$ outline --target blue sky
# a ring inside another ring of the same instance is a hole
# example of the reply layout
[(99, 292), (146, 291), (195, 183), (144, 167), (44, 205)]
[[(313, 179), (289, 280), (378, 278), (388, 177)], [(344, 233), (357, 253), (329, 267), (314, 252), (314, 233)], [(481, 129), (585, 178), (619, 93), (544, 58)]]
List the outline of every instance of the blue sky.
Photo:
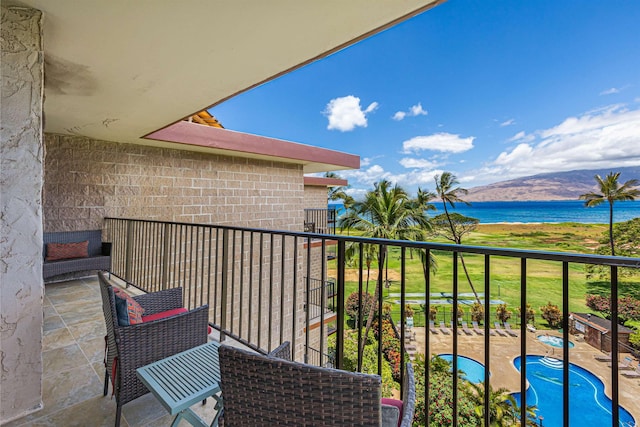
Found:
[(433, 176), (447, 170), (455, 174), (465, 188), (537, 173), (640, 165), (640, 0), (547, 0), (535, 1), (493, 0), (489, 1), (452, 0), (373, 37), (238, 96), (209, 110), (226, 128), (360, 155), (361, 170), (336, 172), (349, 181), (353, 196), (360, 194), (384, 177), (413, 192), (419, 187), (433, 190)]

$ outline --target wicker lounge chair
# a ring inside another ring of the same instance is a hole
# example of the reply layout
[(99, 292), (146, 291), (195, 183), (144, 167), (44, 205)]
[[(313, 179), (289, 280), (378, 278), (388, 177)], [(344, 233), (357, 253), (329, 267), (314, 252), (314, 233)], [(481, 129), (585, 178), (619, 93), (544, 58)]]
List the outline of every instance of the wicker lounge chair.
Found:
[(513, 330), (508, 322), (504, 322), (504, 325), (506, 333), (513, 337), (518, 337), (518, 333)]
[(473, 333), (468, 327), (467, 323), (464, 321), (460, 324), (462, 324), (462, 328), (463, 332), (467, 335), (473, 335)]
[[(289, 345), (287, 341), (267, 356), (224, 345), (220, 347), (221, 388), (224, 399), (223, 424), (236, 427), (251, 427), (259, 425), (321, 426), (379, 426), (385, 410), (396, 410), (392, 407), (383, 409), (381, 402), (381, 380), (379, 376), (318, 367), (290, 361)], [(415, 406), (415, 385), (411, 363), (407, 364), (400, 422), (394, 419), (394, 426), (408, 427), (412, 425)]]
[[(203, 306), (190, 311), (164, 318), (128, 326), (120, 326), (118, 322), (114, 291), (102, 272), (98, 272), (107, 332), (107, 345), (105, 367), (104, 396), (108, 394), (108, 386), (110, 377), (117, 404), (115, 426), (119, 427), (121, 416), (122, 406), (127, 403), (149, 392), (136, 375), (136, 369), (156, 361), (189, 349), (207, 342), (208, 306)], [(145, 310), (145, 316), (161, 313), (170, 310), (182, 308), (182, 288), (167, 290), (133, 297)]]
[(499, 322), (495, 322), (494, 324), (496, 333), (501, 336), (502, 336), (506, 337), (507, 335), (503, 329), (502, 328)]
[[(474, 332), (479, 335), (484, 335), (484, 330), (480, 328), (477, 321), (473, 321), (472, 323), (473, 329)], [(491, 330), (490, 333), (492, 332)]]

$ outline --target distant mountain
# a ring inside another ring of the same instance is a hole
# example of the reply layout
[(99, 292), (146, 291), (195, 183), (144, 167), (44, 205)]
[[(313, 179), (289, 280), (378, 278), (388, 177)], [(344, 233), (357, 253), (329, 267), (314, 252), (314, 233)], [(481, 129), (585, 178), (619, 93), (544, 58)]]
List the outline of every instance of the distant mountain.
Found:
[(480, 201), (520, 201), (543, 200), (577, 200), (581, 194), (596, 190), (594, 175), (604, 176), (612, 171), (621, 173), (620, 178), (621, 183), (634, 179), (640, 180), (640, 166), (632, 167), (592, 170), (582, 170), (542, 174), (494, 183), (489, 185), (470, 188), (464, 199), (469, 202)]

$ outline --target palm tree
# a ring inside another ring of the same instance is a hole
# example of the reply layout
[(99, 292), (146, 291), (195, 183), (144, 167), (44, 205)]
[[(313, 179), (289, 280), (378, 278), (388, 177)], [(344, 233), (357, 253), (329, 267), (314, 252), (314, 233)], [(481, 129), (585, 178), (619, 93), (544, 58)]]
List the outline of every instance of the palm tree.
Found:
[[(434, 178), (436, 186), (436, 193), (443, 203), (446, 217), (450, 227), (451, 233), (454, 243), (460, 245), (462, 241), (462, 236), (457, 232), (452, 218), (448, 210), (447, 205), (455, 209), (455, 203), (461, 203), (470, 205), (459, 196), (468, 194), (467, 190), (458, 186), (459, 182), (455, 176), (449, 172), (443, 172), (442, 175), (436, 175)], [(480, 303), (479, 296), (471, 280), (462, 254), (460, 254), (460, 258), (467, 280), (478, 303)]]
[[(356, 201), (351, 196), (346, 193), (344, 185), (337, 187), (330, 187), (328, 191), (328, 200), (332, 201), (341, 200), (346, 210)], [(333, 172), (326, 172), (324, 177), (329, 178), (341, 179), (341, 177)]]
[[(495, 391), (490, 385), (488, 398), (489, 406), (489, 421), (491, 427), (497, 427), (521, 425), (519, 418), (520, 414), (520, 409), (513, 395), (505, 388), (500, 388)], [(480, 419), (484, 421), (485, 386), (483, 382), (477, 383), (464, 381), (468, 388), (468, 395), (472, 398), (476, 413)], [(535, 425), (536, 407), (528, 405), (526, 410), (527, 416), (527, 421), (525, 425)]]
[(639, 181), (635, 179), (628, 180), (624, 184), (620, 185), (618, 181), (620, 173), (609, 172), (604, 179), (599, 175), (595, 175), (595, 179), (598, 185), (600, 192), (592, 192), (580, 195), (579, 198), (585, 201), (585, 207), (594, 207), (599, 205), (606, 201), (609, 203), (609, 236), (611, 251), (611, 255), (615, 256), (613, 232), (613, 206), (615, 201), (631, 201), (640, 196), (640, 189), (633, 187), (638, 187)]
[[(366, 193), (364, 201), (355, 203), (341, 219), (339, 224), (341, 228), (354, 228), (360, 230), (365, 237), (378, 238), (394, 240), (414, 240), (422, 238), (425, 234), (425, 230), (430, 229), (430, 224), (425, 212), (424, 204), (410, 199), (406, 191), (397, 185), (393, 186), (386, 179), (374, 184), (374, 189)], [(364, 337), (368, 336), (372, 324), (374, 308), (378, 302), (382, 279), (382, 274), (378, 274), (378, 281), (372, 301), (371, 309), (364, 312), (369, 312)], [(377, 253), (379, 272), (385, 263), (387, 249), (385, 245), (372, 245), (378, 248)], [(364, 340), (360, 344), (361, 352), (364, 346)], [(356, 248), (352, 248), (349, 253), (354, 254)], [(372, 249), (368, 248), (367, 253)]]

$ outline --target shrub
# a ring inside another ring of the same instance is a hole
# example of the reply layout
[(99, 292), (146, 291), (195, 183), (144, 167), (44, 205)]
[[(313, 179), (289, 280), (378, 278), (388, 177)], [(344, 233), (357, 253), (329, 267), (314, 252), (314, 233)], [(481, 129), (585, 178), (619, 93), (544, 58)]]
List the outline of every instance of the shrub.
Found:
[[(450, 364), (438, 357), (431, 359), (429, 371), (430, 392), (428, 409), (430, 418), (430, 426), (439, 427), (450, 427), (453, 422), (453, 380), (450, 371)], [(425, 356), (419, 353), (413, 363), (416, 382), (416, 403), (414, 419), (414, 425), (424, 426), (426, 422), (425, 387)], [(482, 424), (476, 413), (472, 400), (465, 396), (465, 387), (461, 384), (465, 381), (459, 378), (458, 411), (458, 427), (476, 427)]]
[(526, 324), (530, 323), (535, 324), (535, 310), (530, 306), (532, 305), (528, 304), (527, 303), (524, 317), (522, 312), (521, 307), (518, 307), (518, 313), (525, 323)]
[(405, 317), (413, 317), (414, 315), (414, 311), (412, 307), (408, 304), (405, 307)]
[[(345, 334), (343, 360), (343, 368), (348, 371), (356, 372), (358, 367), (357, 363), (358, 359), (358, 346), (357, 331), (350, 331)], [(372, 330), (369, 335), (364, 349), (362, 365), (362, 373), (378, 374), (377, 353), (378, 343), (374, 337)], [(393, 378), (391, 368), (388, 363), (383, 363), (382, 370), (382, 393), (383, 397), (391, 397), (394, 389), (399, 390), (400, 386)], [(335, 334), (329, 338), (329, 351), (335, 352)]]
[(496, 317), (499, 321), (503, 323), (508, 321), (511, 317), (512, 313), (511, 311), (507, 309), (507, 305), (505, 304), (501, 304), (496, 307)]
[(484, 317), (484, 307), (481, 303), (476, 302), (472, 305), (471, 310), (471, 315), (472, 321), (481, 322), (483, 321)]
[(398, 381), (400, 377), (401, 348), (400, 341), (396, 336), (392, 323), (387, 318), (383, 318), (382, 325), (382, 339), (379, 335), (379, 331), (378, 322), (375, 320), (372, 328), (376, 338), (382, 342), (382, 351), (385, 358), (390, 364), (394, 380)]
[[(640, 301), (630, 296), (626, 296), (618, 299), (618, 322), (623, 325), (627, 320), (640, 320)], [(611, 319), (611, 300), (609, 296), (595, 295), (586, 295), (586, 304), (590, 309), (602, 313), (607, 319)]]
[(555, 305), (548, 301), (548, 304), (544, 306), (540, 307), (541, 315), (544, 320), (548, 323), (549, 327), (553, 328), (557, 328), (561, 326), (562, 322), (562, 313), (557, 305)]
[[(350, 327), (355, 327), (358, 320), (358, 313), (359, 315), (358, 307), (360, 298), (360, 294), (358, 292), (354, 292), (350, 294), (345, 303), (345, 312), (350, 318)], [(368, 293), (362, 293), (362, 306), (364, 315), (362, 319), (363, 325), (367, 319), (367, 315), (371, 309), (371, 305), (373, 300), (373, 296)]]

